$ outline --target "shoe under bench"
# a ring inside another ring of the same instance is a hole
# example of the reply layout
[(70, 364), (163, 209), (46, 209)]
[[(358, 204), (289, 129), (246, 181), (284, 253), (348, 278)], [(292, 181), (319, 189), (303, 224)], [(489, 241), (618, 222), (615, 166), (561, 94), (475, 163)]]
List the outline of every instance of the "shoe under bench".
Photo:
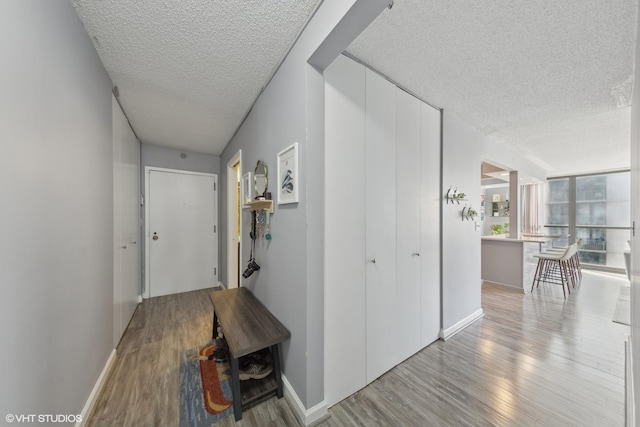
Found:
[[(217, 337), (217, 325), (221, 327), (228, 347), (232, 374), (232, 383), (234, 414), (236, 422), (241, 419), (243, 408), (274, 393), (280, 399), (283, 395), (279, 344), (290, 338), (290, 333), (247, 288), (240, 287), (231, 289), (214, 291), (210, 293), (214, 313), (213, 320), (213, 339)], [(239, 368), (239, 358), (265, 348), (271, 348), (276, 386), (246, 400), (242, 402), (242, 394), (240, 389)]]

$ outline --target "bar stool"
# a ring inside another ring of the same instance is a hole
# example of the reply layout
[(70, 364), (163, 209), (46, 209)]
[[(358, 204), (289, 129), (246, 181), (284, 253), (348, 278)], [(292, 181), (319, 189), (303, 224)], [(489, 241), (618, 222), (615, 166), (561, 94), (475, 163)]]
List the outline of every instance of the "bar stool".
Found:
[[(572, 257), (577, 254), (577, 244), (574, 243), (566, 248), (563, 253), (553, 252), (544, 252), (535, 256), (538, 260), (538, 262), (531, 289), (532, 292), (535, 285), (539, 286), (540, 282), (559, 284), (562, 286), (564, 298), (566, 299), (567, 293), (571, 294), (571, 287), (569, 283), (571, 282), (574, 288), (577, 280), (577, 272), (570, 267)], [(565, 284), (567, 288), (565, 292)]]
[[(571, 258), (569, 265), (570, 271), (577, 280), (579, 283), (582, 279), (581, 266), (579, 256), (579, 250), (583, 247), (584, 243), (583, 238), (579, 238), (575, 243), (576, 247), (576, 252)], [(542, 253), (552, 253), (559, 254), (564, 252), (568, 248), (551, 248), (547, 249)], [(576, 283), (574, 280), (573, 287), (575, 288)]]

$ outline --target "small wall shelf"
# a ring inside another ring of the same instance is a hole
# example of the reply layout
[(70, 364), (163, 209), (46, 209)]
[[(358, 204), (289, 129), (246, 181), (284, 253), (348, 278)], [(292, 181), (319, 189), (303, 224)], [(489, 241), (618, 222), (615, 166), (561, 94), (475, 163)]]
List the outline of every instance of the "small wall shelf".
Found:
[(247, 203), (247, 204), (251, 209), (252, 210), (257, 211), (266, 210), (272, 213), (274, 212), (273, 207), (273, 200), (253, 200)]
[(492, 210), (491, 208), (492, 213), (491, 217), (508, 217), (509, 215), (509, 200), (502, 202), (492, 202)]

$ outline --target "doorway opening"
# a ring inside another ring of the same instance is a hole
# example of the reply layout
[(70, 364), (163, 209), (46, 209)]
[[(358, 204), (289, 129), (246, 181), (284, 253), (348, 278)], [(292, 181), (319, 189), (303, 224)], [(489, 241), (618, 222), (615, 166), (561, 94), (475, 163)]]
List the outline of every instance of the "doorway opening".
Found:
[(479, 217), (481, 226), (481, 236), (510, 234), (510, 171), (506, 168), (484, 161), (481, 164), (481, 196)]
[(241, 210), (241, 177), (242, 173), (241, 160), (241, 150), (239, 150), (230, 160), (227, 164), (227, 228), (228, 232), (227, 237), (227, 278), (226, 285), (227, 289), (236, 288), (240, 286), (241, 263), (242, 259), (241, 252), (242, 248), (241, 235), (242, 231)]

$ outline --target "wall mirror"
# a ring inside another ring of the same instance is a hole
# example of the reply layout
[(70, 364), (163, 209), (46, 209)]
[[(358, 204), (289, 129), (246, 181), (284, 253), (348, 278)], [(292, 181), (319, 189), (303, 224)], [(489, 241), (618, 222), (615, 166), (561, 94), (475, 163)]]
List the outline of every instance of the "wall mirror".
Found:
[(268, 170), (266, 164), (260, 160), (258, 160), (254, 172), (254, 189), (256, 194), (255, 198), (263, 197), (267, 191), (268, 181)]

